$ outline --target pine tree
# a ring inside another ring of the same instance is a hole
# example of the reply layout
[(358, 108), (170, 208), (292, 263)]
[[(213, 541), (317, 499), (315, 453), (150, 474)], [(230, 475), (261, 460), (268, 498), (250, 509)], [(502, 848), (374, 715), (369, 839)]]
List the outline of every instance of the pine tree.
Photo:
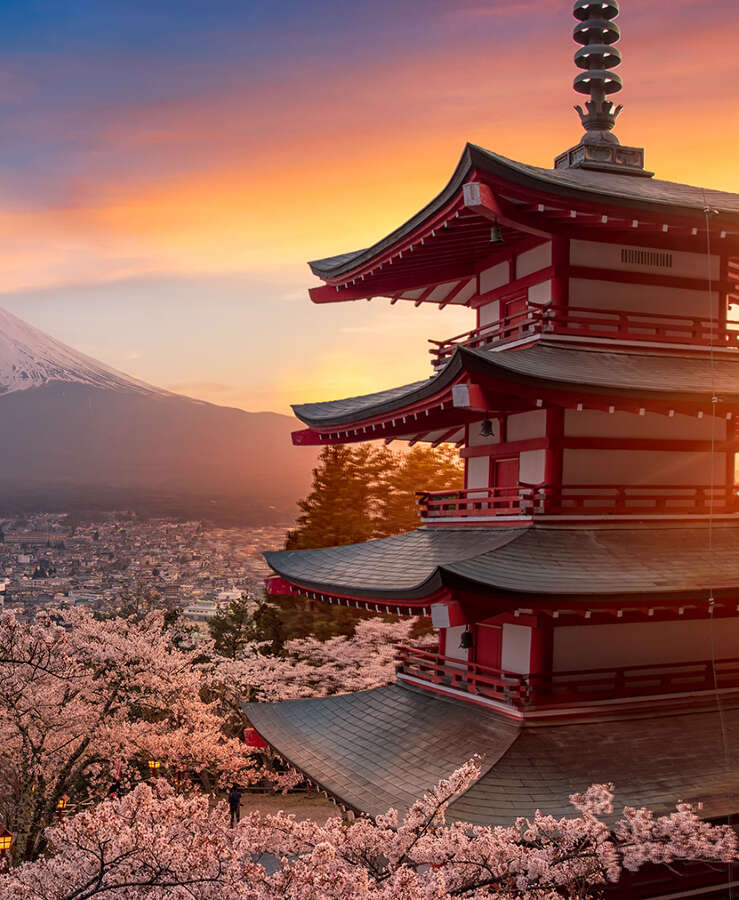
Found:
[(223, 656), (230, 658), (237, 658), (242, 647), (252, 640), (254, 636), (254, 623), (251, 610), (253, 603), (245, 594), (239, 599), (232, 601), (225, 610), (220, 610), (208, 623), (209, 630), (215, 644), (215, 649)]
[(296, 529), (288, 533), (286, 544), (288, 550), (327, 547), (360, 542), (413, 530), (419, 523), (415, 492), (419, 490), (453, 490), (463, 487), (463, 469), (454, 448), (434, 449), (417, 446), (407, 453), (394, 453), (384, 447), (365, 444), (354, 447), (325, 447), (320, 454), (311, 492), (307, 498), (298, 504), (301, 511)]
[(462, 489), (464, 485), (464, 471), (455, 447), (447, 446), (434, 448), (416, 445), (407, 453), (395, 454), (395, 465), (388, 469), (385, 479), (382, 507), (378, 512), (377, 536), (388, 536), (412, 530), (420, 526), (415, 492), (423, 490), (437, 491)]
[(297, 504), (301, 511), (296, 529), (287, 534), (286, 549), (316, 548), (363, 542), (375, 536), (376, 515), (379, 503), (378, 490), (391, 454), (370, 444), (363, 444), (355, 447), (341, 446), (324, 447), (319, 457), (319, 464), (313, 471), (313, 487), (308, 497)]

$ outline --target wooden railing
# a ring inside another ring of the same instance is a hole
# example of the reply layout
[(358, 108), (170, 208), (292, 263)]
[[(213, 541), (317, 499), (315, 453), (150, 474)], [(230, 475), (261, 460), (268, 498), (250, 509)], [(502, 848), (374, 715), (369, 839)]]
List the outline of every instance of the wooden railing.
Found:
[(734, 513), (737, 508), (737, 490), (734, 486), (650, 485), (569, 485), (554, 487), (543, 485), (521, 485), (504, 488), (498, 487), (435, 492), (416, 492), (420, 518), (425, 521), (450, 518), (551, 515), (707, 515), (711, 513)]
[(527, 677), (518, 674), (441, 655), (437, 652), (407, 647), (400, 647), (396, 659), (396, 671), (424, 681), (491, 698), (514, 704), (522, 704), (529, 690)]
[(396, 671), (432, 685), (446, 686), (462, 692), (497, 700), (519, 708), (611, 699), (627, 699), (632, 697), (699, 692), (739, 687), (739, 658), (691, 661), (530, 674), (520, 674), (444, 656), (434, 651), (401, 647), (396, 658)]
[(514, 486), (485, 489), (451, 490), (438, 492), (416, 491), (417, 502), (421, 518), (425, 519), (430, 518), (482, 516), (519, 515), (531, 510), (535, 488)]
[(571, 335), (620, 341), (646, 341), (707, 346), (739, 348), (739, 329), (726, 326), (716, 320), (671, 314), (644, 313), (581, 307), (571, 307), (561, 310), (532, 306), (521, 312), (492, 324), (480, 327), (443, 341), (429, 340), (434, 346), (429, 350), (437, 367), (449, 359), (457, 347), (462, 346), (475, 349), (497, 344), (507, 343), (527, 337), (546, 333)]

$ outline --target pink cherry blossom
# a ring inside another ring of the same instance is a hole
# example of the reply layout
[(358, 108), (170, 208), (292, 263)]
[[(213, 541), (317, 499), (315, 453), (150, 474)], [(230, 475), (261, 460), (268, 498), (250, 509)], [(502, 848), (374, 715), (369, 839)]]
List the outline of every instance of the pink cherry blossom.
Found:
[[(479, 776), (479, 762), (473, 759), (440, 783), (402, 817), (394, 809), (374, 821), (363, 817), (351, 823), (335, 817), (322, 824), (311, 821), (298, 822), (292, 815), (247, 815), (236, 828), (230, 829), (224, 804), (212, 805), (203, 793), (177, 794), (163, 779), (140, 785), (120, 800), (110, 800), (47, 829), (49, 853), (35, 862), (23, 864), (0, 881), (0, 895), (25, 900), (86, 900), (94, 897), (160, 900), (188, 897), (201, 900), (449, 900), (454, 897), (535, 900), (594, 897), (605, 883), (618, 881), (623, 867), (637, 868), (647, 862), (674, 862), (687, 859), (726, 862), (736, 859), (737, 843), (733, 829), (703, 824), (687, 805), (666, 816), (656, 817), (646, 810), (627, 810), (613, 828), (606, 827), (594, 810), (612, 792), (609, 786), (596, 785), (587, 792), (586, 810), (570, 818), (555, 819), (540, 813), (506, 827), (483, 827), (445, 820), (447, 804)], [(584, 797), (572, 797), (576, 807), (582, 809)]]

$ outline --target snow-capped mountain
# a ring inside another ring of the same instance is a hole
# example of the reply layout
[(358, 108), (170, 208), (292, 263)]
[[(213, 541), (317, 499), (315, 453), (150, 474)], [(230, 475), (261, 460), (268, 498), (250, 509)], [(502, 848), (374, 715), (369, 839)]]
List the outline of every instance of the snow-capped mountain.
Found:
[(72, 382), (100, 388), (160, 394), (164, 392), (117, 371), (79, 352), (46, 334), (0, 307), (0, 395), (16, 391), (37, 387), (54, 382)]
[(251, 413), (184, 397), (140, 382), (63, 344), (12, 315), (0, 311), (0, 515), (33, 509), (79, 510), (132, 508), (147, 512), (257, 523), (289, 521), (294, 516), (296, 501), (307, 493), (316, 453), (291, 446), (290, 432), (298, 426), (293, 418), (269, 412)]

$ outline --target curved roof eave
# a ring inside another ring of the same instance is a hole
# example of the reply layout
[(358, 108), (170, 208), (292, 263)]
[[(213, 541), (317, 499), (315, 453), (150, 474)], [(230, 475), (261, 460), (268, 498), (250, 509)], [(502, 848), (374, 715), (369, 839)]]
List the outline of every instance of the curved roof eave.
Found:
[(739, 359), (722, 357), (714, 360), (693, 355), (656, 353), (650, 354), (558, 345), (541, 340), (530, 346), (508, 352), (500, 352), (458, 347), (445, 367), (428, 380), (376, 393), (322, 403), (293, 405), (294, 414), (310, 428), (326, 429), (360, 423), (376, 416), (391, 414), (435, 395), (447, 388), (463, 373), (485, 376), (513, 385), (517, 384), (543, 391), (579, 392), (583, 394), (627, 397), (663, 403), (701, 403), (716, 390), (720, 391), (723, 402), (736, 402), (739, 398)]
[(291, 406), (296, 417), (312, 428), (330, 427), (355, 422), (359, 414), (364, 418), (401, 409), (410, 403), (415, 403), (432, 396), (450, 385), (455, 378), (463, 369), (463, 350), (458, 348), (443, 369), (426, 380), (370, 394), (330, 401), (308, 404), (295, 404)]
[(546, 169), (515, 161), (468, 142), (450, 180), (440, 193), (406, 222), (370, 247), (309, 262), (310, 270), (318, 277), (325, 280), (338, 277), (369, 261), (408, 234), (452, 199), (471, 170), (478, 169), (517, 185), (558, 196), (564, 196), (586, 202), (602, 202), (631, 209), (650, 211), (668, 211), (676, 215), (690, 216), (703, 211), (707, 203), (722, 212), (739, 218), (739, 194), (647, 178), (636, 178), (632, 175), (601, 172), (583, 169)]
[(490, 526), (460, 528), (437, 526), (363, 543), (316, 550), (286, 551), (264, 555), (269, 565), (286, 580), (306, 589), (335, 595), (382, 600), (422, 599), (442, 587), (492, 593), (501, 600), (510, 597), (515, 604), (524, 598), (552, 597), (603, 606), (624, 599), (633, 604), (633, 597), (649, 597), (639, 604), (646, 606), (660, 598), (696, 597), (712, 586), (717, 596), (732, 596), (739, 584), (736, 548), (739, 544), (739, 523), (715, 524), (712, 529), (713, 555), (706, 555), (708, 528), (706, 523), (659, 523), (649, 526), (637, 522), (616, 527), (601, 523), (566, 526), (508, 523), (496, 526), (492, 521)]
[(310, 590), (337, 595), (370, 599), (417, 600), (427, 597), (443, 587), (442, 572), (445, 565), (466, 560), (494, 550), (520, 537), (526, 526), (512, 527), (485, 527), (461, 530), (452, 528), (419, 529), (390, 537), (360, 543), (320, 549), (265, 553), (264, 558), (273, 570), (287, 581)]

